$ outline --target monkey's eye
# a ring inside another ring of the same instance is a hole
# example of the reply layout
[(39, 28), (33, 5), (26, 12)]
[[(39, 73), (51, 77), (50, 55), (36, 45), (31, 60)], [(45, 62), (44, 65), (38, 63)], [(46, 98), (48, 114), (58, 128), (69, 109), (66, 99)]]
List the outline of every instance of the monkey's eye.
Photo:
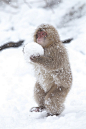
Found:
[(44, 36), (47, 36), (46, 32), (42, 32), (43, 37)]
[(47, 35), (47, 33), (43, 31), (38, 31), (37, 34), (36, 38), (37, 36), (37, 38), (40, 37), (46, 37)]
[(38, 31), (37, 36), (40, 36), (42, 34), (39, 32)]

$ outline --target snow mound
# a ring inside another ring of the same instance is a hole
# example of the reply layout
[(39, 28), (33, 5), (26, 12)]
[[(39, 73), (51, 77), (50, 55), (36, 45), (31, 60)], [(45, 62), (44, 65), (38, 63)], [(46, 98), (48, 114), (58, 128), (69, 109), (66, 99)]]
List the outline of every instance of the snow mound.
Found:
[(24, 54), (24, 59), (25, 57), (26, 62), (31, 62), (30, 58), (33, 54), (33, 56), (43, 55), (44, 54), (44, 50), (43, 47), (35, 42), (31, 42), (31, 43), (26, 44), (23, 50)]

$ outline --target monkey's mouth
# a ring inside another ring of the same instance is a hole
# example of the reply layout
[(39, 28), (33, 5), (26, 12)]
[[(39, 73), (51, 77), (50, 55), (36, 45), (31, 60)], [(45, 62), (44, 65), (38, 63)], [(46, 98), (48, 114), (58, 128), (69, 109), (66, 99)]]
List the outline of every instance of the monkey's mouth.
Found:
[(43, 42), (39, 39), (37, 39), (37, 43), (40, 43)]

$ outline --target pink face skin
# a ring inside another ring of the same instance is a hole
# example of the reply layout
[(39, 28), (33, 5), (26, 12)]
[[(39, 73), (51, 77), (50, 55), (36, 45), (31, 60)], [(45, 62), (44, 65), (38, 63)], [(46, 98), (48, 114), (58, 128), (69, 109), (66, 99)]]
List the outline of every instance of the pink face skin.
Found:
[(37, 34), (37, 43), (41, 45), (43, 48), (46, 44), (45, 39), (46, 39), (47, 33), (43, 31), (38, 31)]

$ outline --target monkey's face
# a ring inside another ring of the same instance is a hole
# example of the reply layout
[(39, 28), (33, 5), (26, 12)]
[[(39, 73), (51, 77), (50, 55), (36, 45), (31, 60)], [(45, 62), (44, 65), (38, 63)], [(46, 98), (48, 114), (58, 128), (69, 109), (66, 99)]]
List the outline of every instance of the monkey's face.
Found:
[(37, 43), (41, 45), (43, 47), (45, 47), (47, 45), (47, 41), (46, 36), (47, 38), (47, 33), (44, 31), (39, 30), (37, 33), (36, 37)]

